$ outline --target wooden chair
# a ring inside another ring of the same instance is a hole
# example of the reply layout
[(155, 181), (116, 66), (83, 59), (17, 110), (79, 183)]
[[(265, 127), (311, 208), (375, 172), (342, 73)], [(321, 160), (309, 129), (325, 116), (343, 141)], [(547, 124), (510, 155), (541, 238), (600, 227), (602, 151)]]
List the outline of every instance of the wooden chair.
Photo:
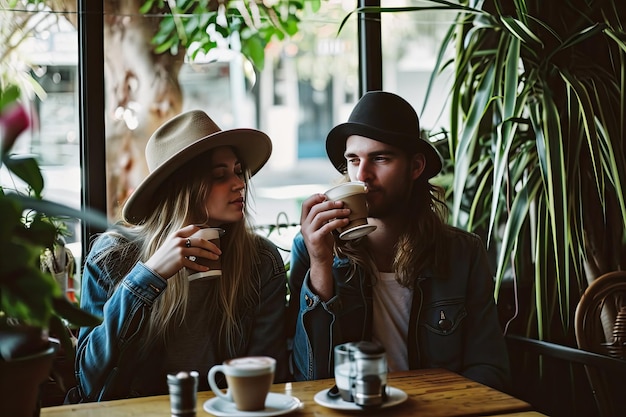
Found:
[[(603, 373), (609, 373), (618, 378), (626, 376), (626, 362), (606, 356), (572, 347), (539, 340), (519, 335), (507, 334), (505, 338), (509, 352), (513, 382), (511, 394), (532, 404), (535, 409), (553, 417), (590, 417), (609, 416), (598, 407), (586, 374), (586, 367), (597, 369)], [(615, 406), (624, 407), (625, 400), (621, 399)]]
[[(575, 313), (575, 331), (578, 347), (583, 350), (611, 357), (626, 363), (626, 271), (616, 271), (602, 275), (592, 282), (582, 296)], [(611, 416), (618, 415), (618, 411), (623, 412), (616, 408), (616, 398), (625, 397), (619, 391), (626, 380), (626, 374), (617, 375), (605, 372), (595, 367), (585, 365), (585, 369), (594, 394), (595, 401), (602, 416)]]

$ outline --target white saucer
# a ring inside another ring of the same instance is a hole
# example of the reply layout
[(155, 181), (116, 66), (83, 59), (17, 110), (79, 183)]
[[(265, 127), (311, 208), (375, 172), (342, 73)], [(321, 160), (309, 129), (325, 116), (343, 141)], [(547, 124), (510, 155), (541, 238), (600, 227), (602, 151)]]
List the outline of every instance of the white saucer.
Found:
[(374, 225), (365, 224), (363, 225), (355, 227), (341, 233), (340, 232), (339, 238), (343, 240), (350, 240), (358, 238), (366, 235), (370, 233), (378, 227)]
[(199, 272), (192, 274), (188, 275), (188, 280), (191, 281), (207, 277), (216, 278), (221, 277), (223, 271), (219, 270), (210, 270), (208, 271), (203, 272)]
[(269, 392), (266, 401), (264, 410), (254, 411), (241, 411), (236, 409), (234, 403), (226, 401), (220, 398), (216, 397), (206, 401), (203, 405), (204, 411), (219, 417), (230, 417), (234, 416), (249, 417), (268, 417), (281, 415), (289, 413), (301, 407), (302, 403), (298, 398), (283, 394)]
[[(351, 402), (344, 401), (341, 397), (332, 398), (327, 395), (329, 389), (325, 389), (317, 393), (314, 397), (315, 402), (325, 407), (338, 410), (348, 410), (359, 411), (368, 409)], [(387, 391), (388, 396), (386, 401), (380, 406), (377, 408), (388, 408), (399, 404), (407, 400), (408, 396), (403, 390), (388, 386)]]

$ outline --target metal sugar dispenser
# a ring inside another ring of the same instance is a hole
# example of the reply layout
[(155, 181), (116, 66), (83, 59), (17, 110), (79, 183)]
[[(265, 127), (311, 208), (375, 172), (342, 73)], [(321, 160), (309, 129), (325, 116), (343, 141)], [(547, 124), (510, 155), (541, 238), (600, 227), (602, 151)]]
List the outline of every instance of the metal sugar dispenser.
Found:
[(352, 364), (353, 366), (350, 378), (352, 395), (354, 403), (362, 407), (377, 407), (383, 404), (386, 400), (387, 372), (387, 362), (384, 348), (380, 345), (376, 343), (366, 341), (362, 341), (350, 345)]
[(168, 374), (167, 379), (169, 392), (171, 412), (172, 417), (196, 417), (196, 403), (199, 373), (195, 371), (190, 372), (179, 372), (176, 374)]

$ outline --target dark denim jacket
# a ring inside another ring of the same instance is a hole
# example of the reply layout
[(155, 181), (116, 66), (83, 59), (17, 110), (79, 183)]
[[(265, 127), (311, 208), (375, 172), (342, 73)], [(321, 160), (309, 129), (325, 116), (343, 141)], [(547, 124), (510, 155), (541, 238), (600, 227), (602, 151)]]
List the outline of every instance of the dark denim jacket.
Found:
[[(117, 243), (115, 239), (105, 234), (96, 241), (86, 261), (82, 278), (81, 307), (94, 315), (103, 317), (102, 325), (92, 328), (81, 328), (78, 340), (76, 363), (76, 375), (78, 383), (78, 395), (81, 401), (97, 401), (146, 395), (167, 394), (166, 374), (162, 367), (164, 346), (159, 345), (147, 345), (144, 341), (147, 320), (151, 308), (161, 293), (167, 289), (167, 282), (139, 261), (124, 277), (115, 277), (116, 271), (126, 271), (130, 266), (106, 265), (94, 261), (107, 246)], [(264, 244), (260, 249), (260, 280), (258, 284), (259, 304), (244, 313), (245, 336), (237, 356), (252, 355), (268, 355), (277, 359), (276, 381), (283, 381), (289, 378), (284, 316), (286, 293), (286, 279), (283, 261), (274, 245), (264, 239)], [(215, 356), (213, 363), (199, 365), (197, 369), (207, 368), (228, 358)], [(109, 297), (109, 292), (121, 278), (121, 283)], [(200, 375), (200, 385), (206, 385), (206, 375)]]
[[(408, 343), (409, 365), (411, 369), (434, 367), (445, 368), (497, 389), (507, 390), (510, 379), (508, 356), (494, 301), (494, 282), (488, 263), (485, 250), (479, 237), (454, 228), (451, 232), (450, 270), (449, 276), (437, 277), (430, 273), (424, 273), (417, 277), (409, 322)], [(293, 346), (293, 372), (296, 380), (307, 380), (333, 377), (332, 358), (334, 346), (348, 341), (371, 340), (372, 312), (371, 280), (360, 271), (347, 282), (348, 260), (335, 258), (333, 266), (335, 285), (335, 296), (325, 303), (309, 288), (309, 258), (302, 235), (297, 235), (294, 241), (291, 258), (289, 322), (295, 326)]]

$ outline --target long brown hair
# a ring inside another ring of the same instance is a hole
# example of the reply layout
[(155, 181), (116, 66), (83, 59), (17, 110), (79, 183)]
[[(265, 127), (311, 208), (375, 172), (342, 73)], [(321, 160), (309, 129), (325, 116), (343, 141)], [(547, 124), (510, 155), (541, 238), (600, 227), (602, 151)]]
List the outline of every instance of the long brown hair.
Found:
[[(448, 208), (445, 202), (445, 191), (442, 187), (429, 183), (426, 179), (418, 178), (413, 183), (407, 213), (407, 226), (405, 230), (399, 237), (394, 249), (395, 253), (392, 265), (393, 270), (396, 274), (398, 282), (403, 286), (411, 288), (419, 274), (431, 268), (437, 275), (446, 275), (448, 265), (448, 247), (445, 243), (449, 228), (446, 223), (448, 216)], [(351, 267), (349, 277), (354, 276), (358, 267), (362, 268), (367, 276), (373, 277), (377, 276), (373, 258), (368, 251), (365, 237), (351, 241), (342, 241), (336, 239), (335, 250), (338, 256), (349, 258)]]

